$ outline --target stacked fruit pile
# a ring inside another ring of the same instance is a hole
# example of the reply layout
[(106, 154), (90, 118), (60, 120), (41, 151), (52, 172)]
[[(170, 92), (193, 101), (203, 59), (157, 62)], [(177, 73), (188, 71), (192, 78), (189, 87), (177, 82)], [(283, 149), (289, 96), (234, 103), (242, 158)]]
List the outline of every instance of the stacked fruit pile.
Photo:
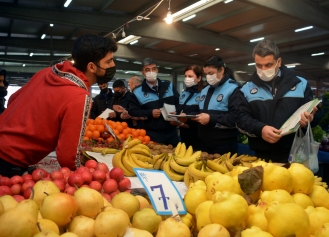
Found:
[[(200, 180), (190, 184), (189, 189), (185, 195), (184, 200), (187, 210), (194, 218), (191, 222), (190, 226), (198, 236), (217, 237), (228, 237), (232, 236), (251, 237), (257, 236), (266, 237), (283, 237), (287, 236), (306, 237), (314, 236), (319, 237), (329, 236), (329, 206), (328, 201), (329, 195), (328, 191), (324, 188), (325, 184), (308, 169), (304, 165), (295, 163), (291, 165), (288, 169), (277, 165), (260, 161), (251, 163), (252, 168), (238, 166), (228, 173), (224, 174), (215, 172), (207, 176), (204, 181)], [(253, 179), (252, 185), (245, 185), (246, 181), (259, 172), (263, 174), (260, 179)]]

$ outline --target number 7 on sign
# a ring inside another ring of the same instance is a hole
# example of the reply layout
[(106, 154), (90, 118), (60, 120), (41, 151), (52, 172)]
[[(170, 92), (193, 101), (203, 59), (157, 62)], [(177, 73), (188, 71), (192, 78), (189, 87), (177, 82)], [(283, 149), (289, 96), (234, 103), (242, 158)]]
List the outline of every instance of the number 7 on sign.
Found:
[(154, 186), (150, 186), (152, 192), (153, 191), (156, 189), (159, 189), (160, 191), (161, 197), (158, 198), (158, 199), (163, 201), (165, 211), (166, 210), (168, 210), (168, 206), (167, 199), (169, 200), (170, 198), (165, 196), (162, 185), (160, 184), (161, 185)]

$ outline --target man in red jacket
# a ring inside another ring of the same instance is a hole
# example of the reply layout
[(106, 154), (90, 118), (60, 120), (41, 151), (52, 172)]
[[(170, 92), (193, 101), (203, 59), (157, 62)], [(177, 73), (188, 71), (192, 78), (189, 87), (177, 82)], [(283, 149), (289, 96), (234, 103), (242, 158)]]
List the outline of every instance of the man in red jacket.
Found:
[(106, 83), (112, 79), (116, 71), (112, 53), (117, 52), (117, 43), (112, 39), (88, 34), (78, 38), (74, 44), (72, 51), (73, 65), (69, 60), (42, 70), (36, 73), (27, 84), (10, 97), (8, 107), (0, 117), (0, 175), (10, 177), (23, 174), (29, 166), (37, 163), (52, 151), (56, 149), (57, 158), (59, 163), (62, 167), (67, 167), (73, 170), (80, 166), (80, 146), (84, 135), (91, 104), (90, 86), (100, 82)]

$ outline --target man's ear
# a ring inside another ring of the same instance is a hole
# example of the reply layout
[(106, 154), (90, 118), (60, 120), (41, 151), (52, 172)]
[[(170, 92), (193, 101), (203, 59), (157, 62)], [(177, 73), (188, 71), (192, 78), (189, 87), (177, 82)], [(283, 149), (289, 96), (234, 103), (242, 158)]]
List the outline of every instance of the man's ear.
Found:
[(282, 60), (281, 56), (279, 59), (278, 57), (277, 64), (278, 62), (278, 67), (281, 67)]
[(87, 65), (87, 69), (86, 67), (87, 71), (88, 71), (94, 74), (96, 73), (97, 68), (95, 64), (91, 62), (90, 61)]

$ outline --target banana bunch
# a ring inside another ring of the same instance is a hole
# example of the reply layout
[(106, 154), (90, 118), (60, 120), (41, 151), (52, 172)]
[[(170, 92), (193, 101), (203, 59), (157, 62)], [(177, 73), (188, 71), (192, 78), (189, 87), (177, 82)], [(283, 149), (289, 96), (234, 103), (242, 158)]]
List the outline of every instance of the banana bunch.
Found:
[(314, 176), (314, 185), (316, 185), (324, 187), (326, 189), (328, 189), (328, 186), (326, 182), (322, 182), (322, 178), (317, 176)]
[(96, 147), (92, 147), (92, 150), (90, 151), (100, 153), (104, 156), (107, 154), (115, 154), (119, 152), (119, 150), (112, 148), (108, 148)]
[(129, 138), (128, 138), (124, 141), (122, 150), (114, 155), (112, 161), (113, 167), (117, 167), (121, 168), (124, 172), (125, 176), (136, 176), (133, 168), (153, 169), (153, 166), (152, 161), (153, 161), (151, 153), (149, 149), (146, 145), (142, 144), (140, 140), (136, 139), (132, 140), (130, 136)]

